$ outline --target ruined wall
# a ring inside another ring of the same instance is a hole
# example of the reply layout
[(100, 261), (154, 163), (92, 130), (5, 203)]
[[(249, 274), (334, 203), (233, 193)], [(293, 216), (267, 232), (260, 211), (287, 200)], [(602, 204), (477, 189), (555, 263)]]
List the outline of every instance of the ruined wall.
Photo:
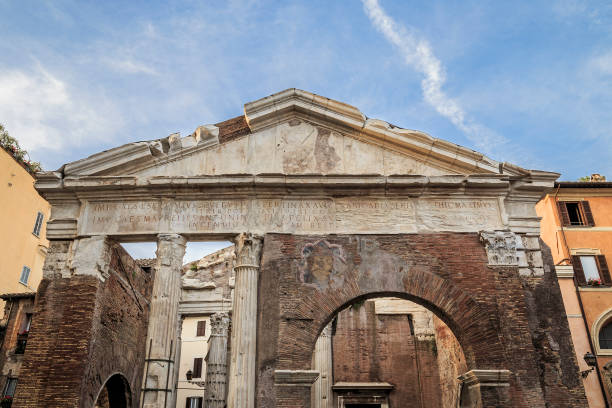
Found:
[(45, 276), (38, 291), (28, 346), (13, 407), (91, 407), (105, 382), (111, 375), (120, 372), (130, 381), (133, 405), (138, 401), (144, 358), (147, 321), (152, 277), (141, 269), (118, 244), (112, 244), (107, 248), (110, 252), (110, 262), (105, 282), (92, 275), (81, 275), (65, 276), (72, 247), (71, 241), (54, 241), (51, 245), (45, 266)]
[(438, 369), (436, 344), (434, 338), (417, 338), (416, 333), (411, 330), (408, 314), (377, 315), (375, 301), (367, 301), (363, 304), (358, 303), (339, 313), (333, 334), (333, 382), (387, 382), (395, 386), (389, 397), (390, 406), (399, 407), (406, 401), (411, 401), (417, 406), (424, 408), (440, 408), (441, 404), (440, 379)]
[(181, 284), (182, 286), (181, 301), (193, 301), (229, 299), (234, 285), (234, 273), (235, 247), (231, 245), (206, 256), (199, 260), (183, 265), (182, 272)]
[[(571, 362), (572, 357), (540, 342), (539, 338), (557, 343), (562, 330), (567, 332), (566, 342), (571, 342), (562, 306), (557, 309), (539, 307), (530, 301), (530, 292), (525, 285), (526, 279), (519, 276), (517, 267), (489, 267), (486, 253), (477, 233), (433, 233), (429, 234), (301, 236), (282, 234), (267, 234), (265, 238), (259, 289), (258, 322), (258, 406), (304, 407), (311, 393), (299, 387), (279, 386), (274, 383), (274, 370), (309, 370), (315, 342), (320, 330), (345, 306), (363, 297), (382, 295), (402, 297), (421, 303), (440, 316), (456, 335), (464, 351), (467, 369), (507, 369), (511, 371), (510, 387), (483, 387), (483, 400), (490, 405), (546, 407), (546, 399), (562, 402), (563, 407), (584, 407), (586, 403), (580, 385), (566, 379), (577, 375), (577, 369)], [(560, 293), (550, 290), (544, 294), (550, 300), (561, 302)], [(548, 368), (546, 360), (559, 359), (559, 365)], [(560, 390), (559, 397), (552, 397), (545, 389)], [(560, 329), (554, 329), (552, 323), (558, 324)]]
[(457, 402), (459, 395), (459, 383), (457, 379), (459, 376), (467, 371), (466, 362), (461, 347), (456, 338), (448, 326), (437, 317), (433, 316), (433, 321), (435, 329), (435, 339), (438, 358), (438, 365), (440, 376), (441, 407), (453, 407)]

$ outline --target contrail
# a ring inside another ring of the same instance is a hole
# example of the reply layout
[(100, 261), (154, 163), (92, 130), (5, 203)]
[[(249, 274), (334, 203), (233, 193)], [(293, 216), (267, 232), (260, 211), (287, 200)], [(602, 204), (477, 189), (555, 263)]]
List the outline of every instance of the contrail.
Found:
[(490, 153), (492, 146), (507, 143), (506, 139), (486, 127), (468, 120), (464, 111), (457, 102), (444, 93), (442, 87), (446, 80), (445, 71), (440, 61), (434, 54), (428, 41), (418, 36), (416, 32), (398, 24), (386, 13), (377, 0), (362, 0), (366, 14), (377, 30), (381, 32), (388, 41), (398, 48), (407, 64), (424, 75), (421, 84), (424, 99), (429, 104), (440, 114), (447, 118), (483, 151)]

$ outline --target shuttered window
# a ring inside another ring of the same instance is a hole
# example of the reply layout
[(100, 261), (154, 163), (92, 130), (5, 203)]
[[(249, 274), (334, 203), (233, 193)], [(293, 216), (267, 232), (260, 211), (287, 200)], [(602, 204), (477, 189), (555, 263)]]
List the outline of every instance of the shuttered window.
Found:
[(595, 226), (593, 215), (588, 201), (558, 201), (558, 209), (561, 222), (563, 226)]
[(605, 256), (603, 255), (591, 255), (587, 256), (572, 256), (572, 263), (574, 271), (575, 280), (578, 286), (612, 286), (612, 281)]
[(21, 275), (19, 280), (21, 284), (27, 285), (29, 278), (30, 272), (30, 268), (26, 266), (23, 266)]
[(16, 389), (17, 383), (17, 378), (14, 378), (8, 377), (5, 384), (3, 392), (3, 397), (13, 397)]
[(197, 324), (197, 331), (196, 336), (200, 337), (206, 335), (206, 321), (198, 321)]
[(192, 373), (193, 378), (201, 378), (202, 374), (202, 358), (194, 358), (193, 367), (193, 375)]
[(41, 235), (40, 234), (41, 229), (43, 221), (44, 216), (43, 215), (40, 211), (39, 213), (38, 211), (34, 227), (32, 233), (37, 236)]
[(186, 400), (186, 408), (202, 408), (203, 406), (203, 398), (201, 397), (188, 397)]

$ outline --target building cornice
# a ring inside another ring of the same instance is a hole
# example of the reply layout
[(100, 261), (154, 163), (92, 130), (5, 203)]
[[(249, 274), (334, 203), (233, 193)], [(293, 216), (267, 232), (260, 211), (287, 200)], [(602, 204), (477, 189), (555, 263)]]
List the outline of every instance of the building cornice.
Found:
[(250, 174), (217, 176), (179, 177), (155, 176), (151, 177), (115, 176), (62, 177), (58, 172), (42, 173), (36, 184), (36, 189), (49, 201), (67, 201), (83, 198), (101, 198), (110, 199), (115, 196), (120, 196), (125, 199), (149, 196), (153, 194), (157, 197), (182, 195), (204, 197), (212, 194), (235, 195), (254, 193), (315, 194), (339, 195), (352, 194), (407, 195), (411, 196), (456, 194), (529, 197), (537, 199), (552, 187), (552, 180), (534, 180), (526, 179), (514, 180), (509, 176), (488, 174), (433, 176), (395, 175), (391, 176), (373, 175), (323, 175), (319, 174), (301, 175), (265, 174), (254, 175)]

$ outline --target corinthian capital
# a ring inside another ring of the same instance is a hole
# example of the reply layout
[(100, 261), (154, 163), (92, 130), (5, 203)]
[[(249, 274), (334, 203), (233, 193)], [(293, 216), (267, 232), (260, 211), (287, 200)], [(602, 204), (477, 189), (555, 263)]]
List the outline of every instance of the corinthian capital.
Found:
[(250, 233), (242, 233), (235, 239), (236, 251), (236, 266), (250, 266), (259, 267), (261, 253), (263, 241), (262, 237), (254, 235)]

